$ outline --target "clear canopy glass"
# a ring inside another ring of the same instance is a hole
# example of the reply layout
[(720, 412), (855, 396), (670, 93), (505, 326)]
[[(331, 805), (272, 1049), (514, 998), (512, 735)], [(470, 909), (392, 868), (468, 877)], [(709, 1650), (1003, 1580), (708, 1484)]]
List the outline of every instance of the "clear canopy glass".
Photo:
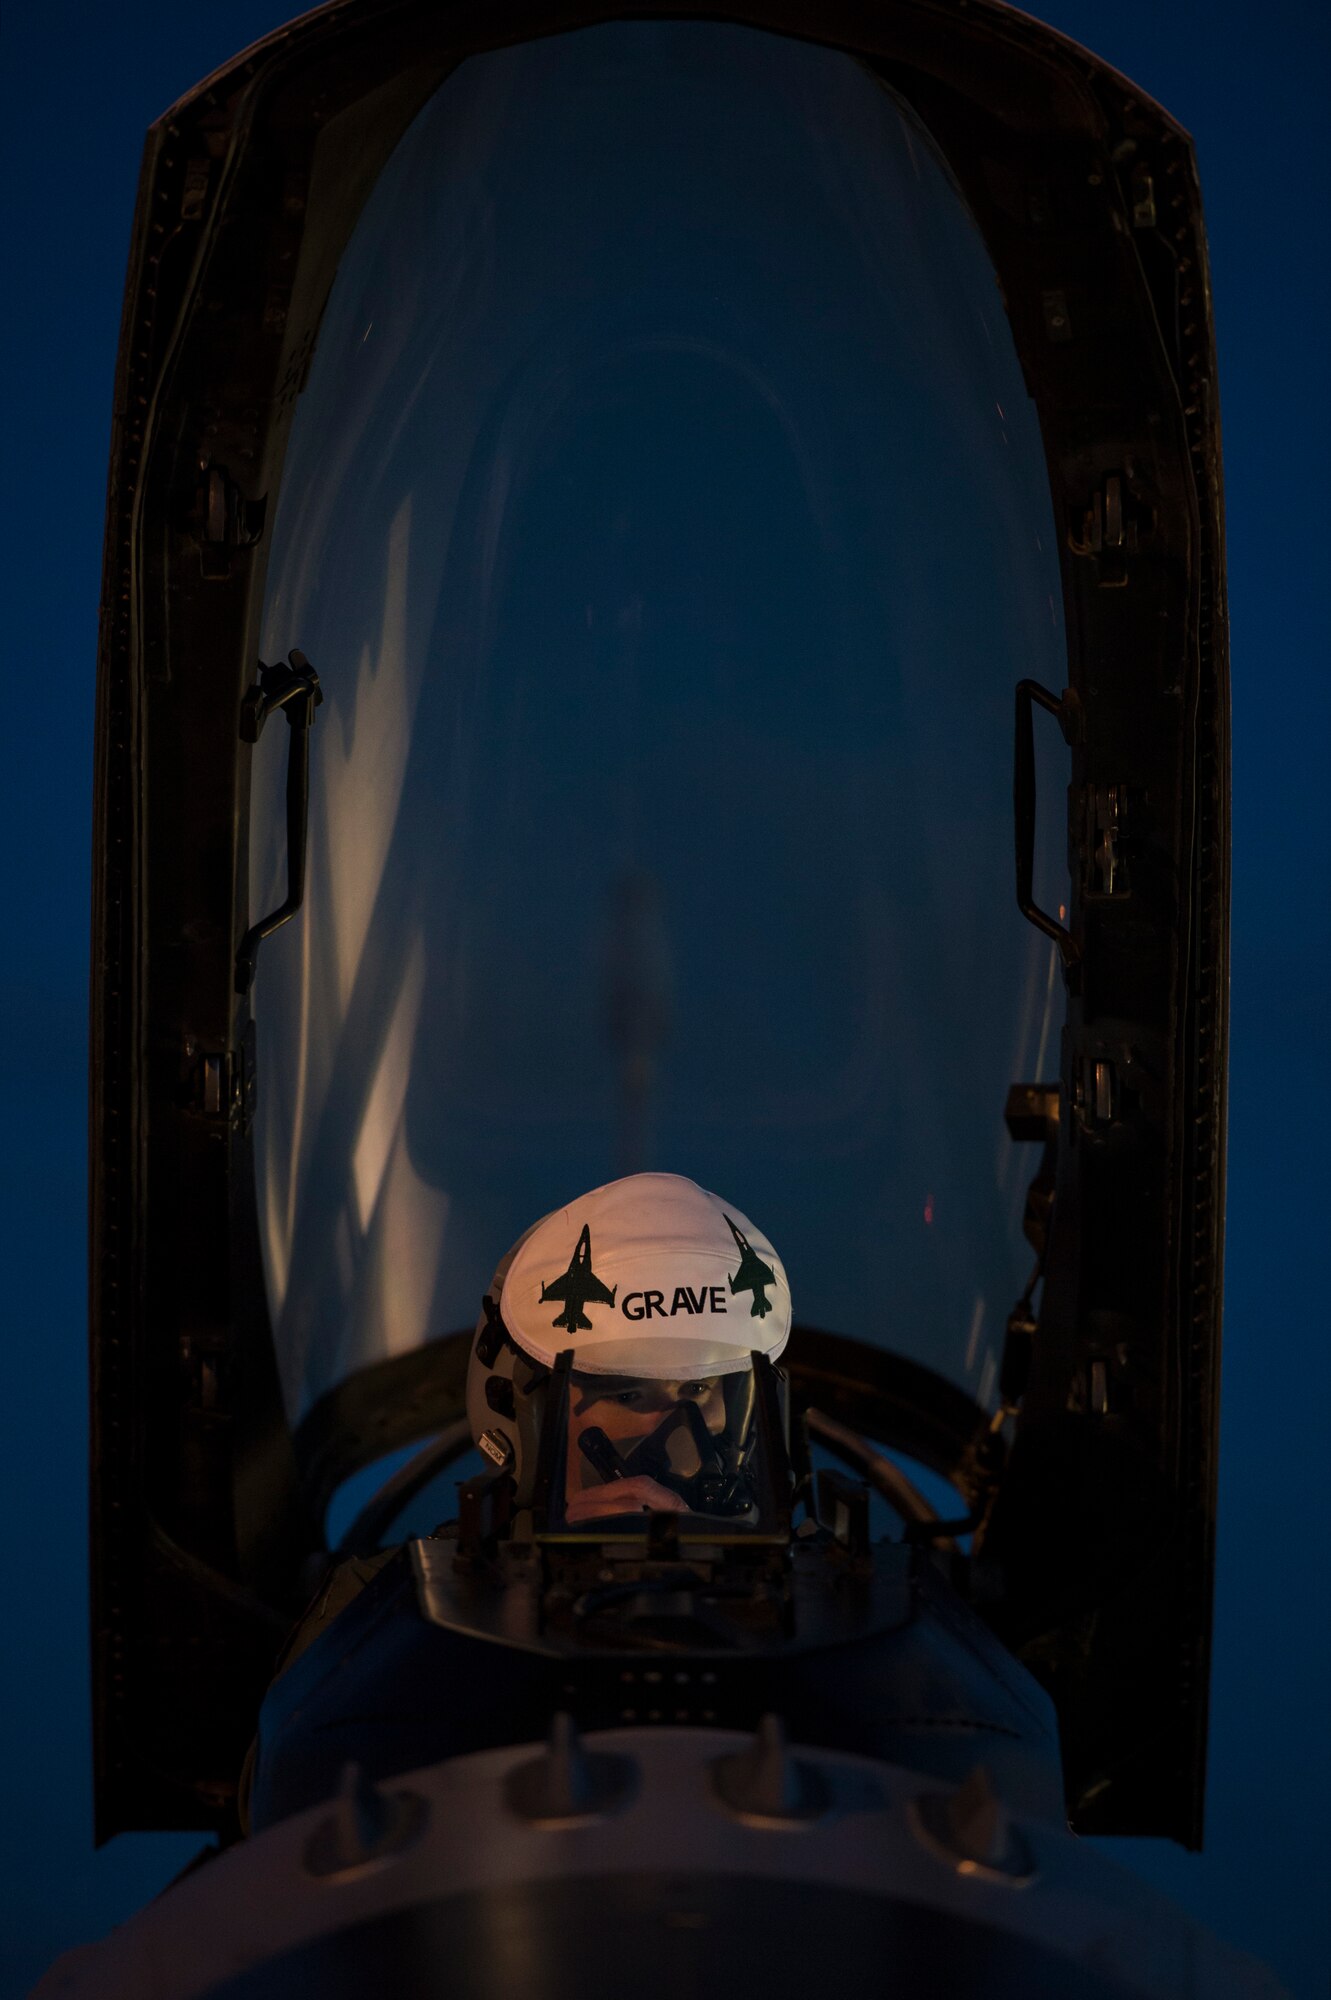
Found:
[[(292, 1418), (354, 1370), (471, 1323), (497, 1258), (537, 1217), (586, 1189), (639, 1167), (684, 1173), (752, 1214), (786, 1263), (797, 1320), (866, 1338), (928, 1363), (992, 1401), (1004, 1316), (1031, 1266), (1019, 1223), (1033, 1157), (1004, 1136), (1006, 1087), (1050, 1072), (1060, 991), (1050, 950), (1014, 906), (1011, 784), (1014, 682), (1066, 679), (1057, 553), (1041, 445), (986, 250), (934, 144), (892, 93), (843, 53), (718, 23), (616, 23), (469, 59), (425, 107), (389, 161), (344, 255), (296, 419), (274, 532), (263, 657), (304, 649), (326, 693), (313, 734), (308, 891), (302, 915), (264, 945), (257, 974), (259, 1205), (272, 1316)], [(284, 730), (271, 728), (254, 757), (251, 889), (255, 915), (285, 895)], [(1063, 900), (1060, 769), (1054, 765), (1036, 880), (1048, 905)]]

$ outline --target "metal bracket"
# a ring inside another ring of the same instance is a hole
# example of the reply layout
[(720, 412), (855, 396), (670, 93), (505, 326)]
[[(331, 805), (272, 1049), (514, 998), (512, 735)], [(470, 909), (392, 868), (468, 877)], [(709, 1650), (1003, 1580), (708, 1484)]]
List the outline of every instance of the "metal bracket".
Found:
[(205, 463), (195, 503), (194, 518), (201, 546), (201, 573), (206, 580), (221, 580), (231, 575), (232, 551), (253, 547), (263, 535), (268, 498), (250, 501), (223, 465)]
[(1023, 1231), (1036, 1253), (1037, 1263), (1025, 1290), (1008, 1315), (999, 1377), (1000, 1405), (1005, 1412), (1017, 1408), (1028, 1384), (1039, 1323), (1033, 1305), (1033, 1292), (1044, 1271), (1054, 1213), (1061, 1106), (1059, 1084), (1015, 1084), (1009, 1089), (1004, 1120), (1014, 1142), (1040, 1142), (1044, 1146), (1040, 1166), (1027, 1189)]
[(1060, 1087), (1058, 1083), (1018, 1083), (1010, 1087), (1005, 1107), (1004, 1120), (1009, 1134), (1015, 1142), (1056, 1142), (1060, 1119)]
[(863, 1481), (851, 1479), (839, 1471), (823, 1468), (817, 1475), (817, 1517), (820, 1524), (827, 1528), (852, 1557), (862, 1561), (869, 1556), (870, 1536), (869, 1489)]
[(268, 716), (281, 709), (290, 727), (286, 791), (288, 893), (284, 902), (246, 932), (236, 957), (235, 991), (246, 994), (253, 981), (259, 944), (296, 914), (303, 903), (308, 822), (309, 732), (322, 697), (318, 675), (302, 652), (293, 648), (287, 666), (259, 666), (259, 680), (249, 688), (242, 702), (240, 725), (241, 740), (257, 744)]
[(1138, 522), (1136, 514), (1124, 498), (1126, 481), (1122, 473), (1107, 474), (1085, 511), (1080, 533), (1069, 530), (1067, 539), (1070, 552), (1081, 557), (1095, 557), (1099, 566), (1099, 584), (1101, 588), (1123, 588), (1128, 582), (1127, 557), (1136, 553), (1138, 546)]
[(1163, 1109), (1159, 1080), (1143, 1061), (1139, 1051), (1125, 1043), (1115, 1044), (1096, 1040), (1082, 1052), (1073, 1071), (1077, 1122), (1084, 1135), (1097, 1140), (1113, 1133), (1122, 1141), (1146, 1128), (1161, 1129)]
[(1128, 797), (1125, 786), (1088, 786), (1084, 794), (1083, 895), (1085, 899), (1098, 901), (1124, 898), (1130, 894), (1131, 886), (1123, 849)]
[(1038, 1330), (1038, 1321), (1028, 1296), (1023, 1295), (1013, 1306), (1007, 1318), (999, 1379), (1000, 1403), (1005, 1410), (1015, 1408), (1024, 1396), (1028, 1384)]
[(257, 1091), (255, 1027), (252, 1021), (247, 1024), (239, 1045), (233, 1050), (201, 1052), (187, 1044), (188, 1076), (188, 1109), (207, 1118), (218, 1119), (248, 1134), (252, 1124)]
[(1043, 1264), (1051, 1230), (1057, 1171), (1057, 1152), (1060, 1124), (1060, 1087), (1056, 1084), (1016, 1084), (1010, 1088), (1005, 1109), (1005, 1121), (1009, 1135), (1017, 1143), (1043, 1143), (1041, 1164), (1027, 1187), (1022, 1231)]
[(1134, 229), (1154, 229), (1157, 225), (1157, 206), (1153, 178), (1144, 165), (1138, 165), (1131, 176), (1132, 220)]
[(199, 220), (204, 213), (212, 165), (211, 160), (206, 154), (190, 158), (187, 163), (181, 192), (180, 213), (182, 221), (190, 222)]
[[(459, 1553), (472, 1558), (483, 1554), (512, 1517), (515, 1484), (507, 1468), (512, 1462), (512, 1451), (500, 1432), (486, 1432), (480, 1446), (492, 1461), (490, 1470), (459, 1484)], [(494, 1463), (494, 1453), (503, 1449), (505, 1464)], [(484, 1441), (493, 1440), (493, 1450)]]

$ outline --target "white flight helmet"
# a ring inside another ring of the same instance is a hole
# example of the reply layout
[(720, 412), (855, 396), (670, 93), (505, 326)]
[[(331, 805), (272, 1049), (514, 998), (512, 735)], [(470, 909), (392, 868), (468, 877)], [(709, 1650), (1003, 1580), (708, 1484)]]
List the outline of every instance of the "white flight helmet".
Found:
[[(737, 1377), (724, 1399), (732, 1432), (742, 1385), (745, 1410), (752, 1410), (751, 1357), (755, 1350), (774, 1362), (786, 1346), (791, 1324), (790, 1292), (784, 1267), (769, 1241), (737, 1208), (681, 1176), (646, 1172), (605, 1185), (543, 1218), (522, 1237), (497, 1267), (477, 1325), (468, 1376), (467, 1407), (473, 1435), (492, 1464), (510, 1472), (519, 1508), (531, 1502), (548, 1376), (558, 1356), (571, 1349), (575, 1376), (626, 1383), (698, 1385)], [(661, 1431), (651, 1443), (654, 1473), (670, 1480), (666, 1454), (689, 1464), (697, 1455), (684, 1439), (670, 1442)], [(706, 1446), (705, 1426), (686, 1409), (676, 1413)], [(623, 1478), (633, 1467), (610, 1450), (616, 1476)], [(684, 1494), (698, 1491), (696, 1469), (692, 1487), (682, 1474), (673, 1481)], [(650, 1440), (643, 1436), (634, 1455), (643, 1465)], [(717, 1436), (728, 1436), (719, 1416), (710, 1423)], [(604, 1432), (597, 1428), (592, 1439), (605, 1452)]]

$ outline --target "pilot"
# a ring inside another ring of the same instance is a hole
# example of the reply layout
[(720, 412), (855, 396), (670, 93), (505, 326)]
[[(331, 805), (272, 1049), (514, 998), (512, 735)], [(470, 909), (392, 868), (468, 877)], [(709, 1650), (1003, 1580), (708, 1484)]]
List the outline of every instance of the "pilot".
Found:
[[(500, 1263), (484, 1302), (471, 1355), (466, 1398), (473, 1434), (490, 1463), (511, 1477), (518, 1509), (542, 1497), (549, 1522), (568, 1526), (657, 1511), (752, 1521), (756, 1515), (754, 1351), (774, 1362), (785, 1347), (792, 1317), (785, 1269), (765, 1236), (735, 1207), (679, 1175), (645, 1172), (600, 1187), (536, 1223)], [(540, 1451), (556, 1362), (570, 1354), (564, 1433)], [(539, 1463), (554, 1490), (537, 1494)]]

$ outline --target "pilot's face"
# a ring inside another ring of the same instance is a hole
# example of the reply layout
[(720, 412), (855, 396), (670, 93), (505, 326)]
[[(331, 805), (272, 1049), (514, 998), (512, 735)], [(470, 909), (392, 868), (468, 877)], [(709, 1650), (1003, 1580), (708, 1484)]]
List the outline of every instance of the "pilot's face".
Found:
[(721, 1376), (676, 1380), (646, 1380), (641, 1378), (575, 1375), (570, 1386), (568, 1481), (570, 1492), (597, 1483), (597, 1474), (577, 1448), (580, 1435), (596, 1426), (626, 1455), (638, 1440), (651, 1434), (679, 1401), (693, 1400), (709, 1432), (716, 1436), (726, 1427), (726, 1412)]

